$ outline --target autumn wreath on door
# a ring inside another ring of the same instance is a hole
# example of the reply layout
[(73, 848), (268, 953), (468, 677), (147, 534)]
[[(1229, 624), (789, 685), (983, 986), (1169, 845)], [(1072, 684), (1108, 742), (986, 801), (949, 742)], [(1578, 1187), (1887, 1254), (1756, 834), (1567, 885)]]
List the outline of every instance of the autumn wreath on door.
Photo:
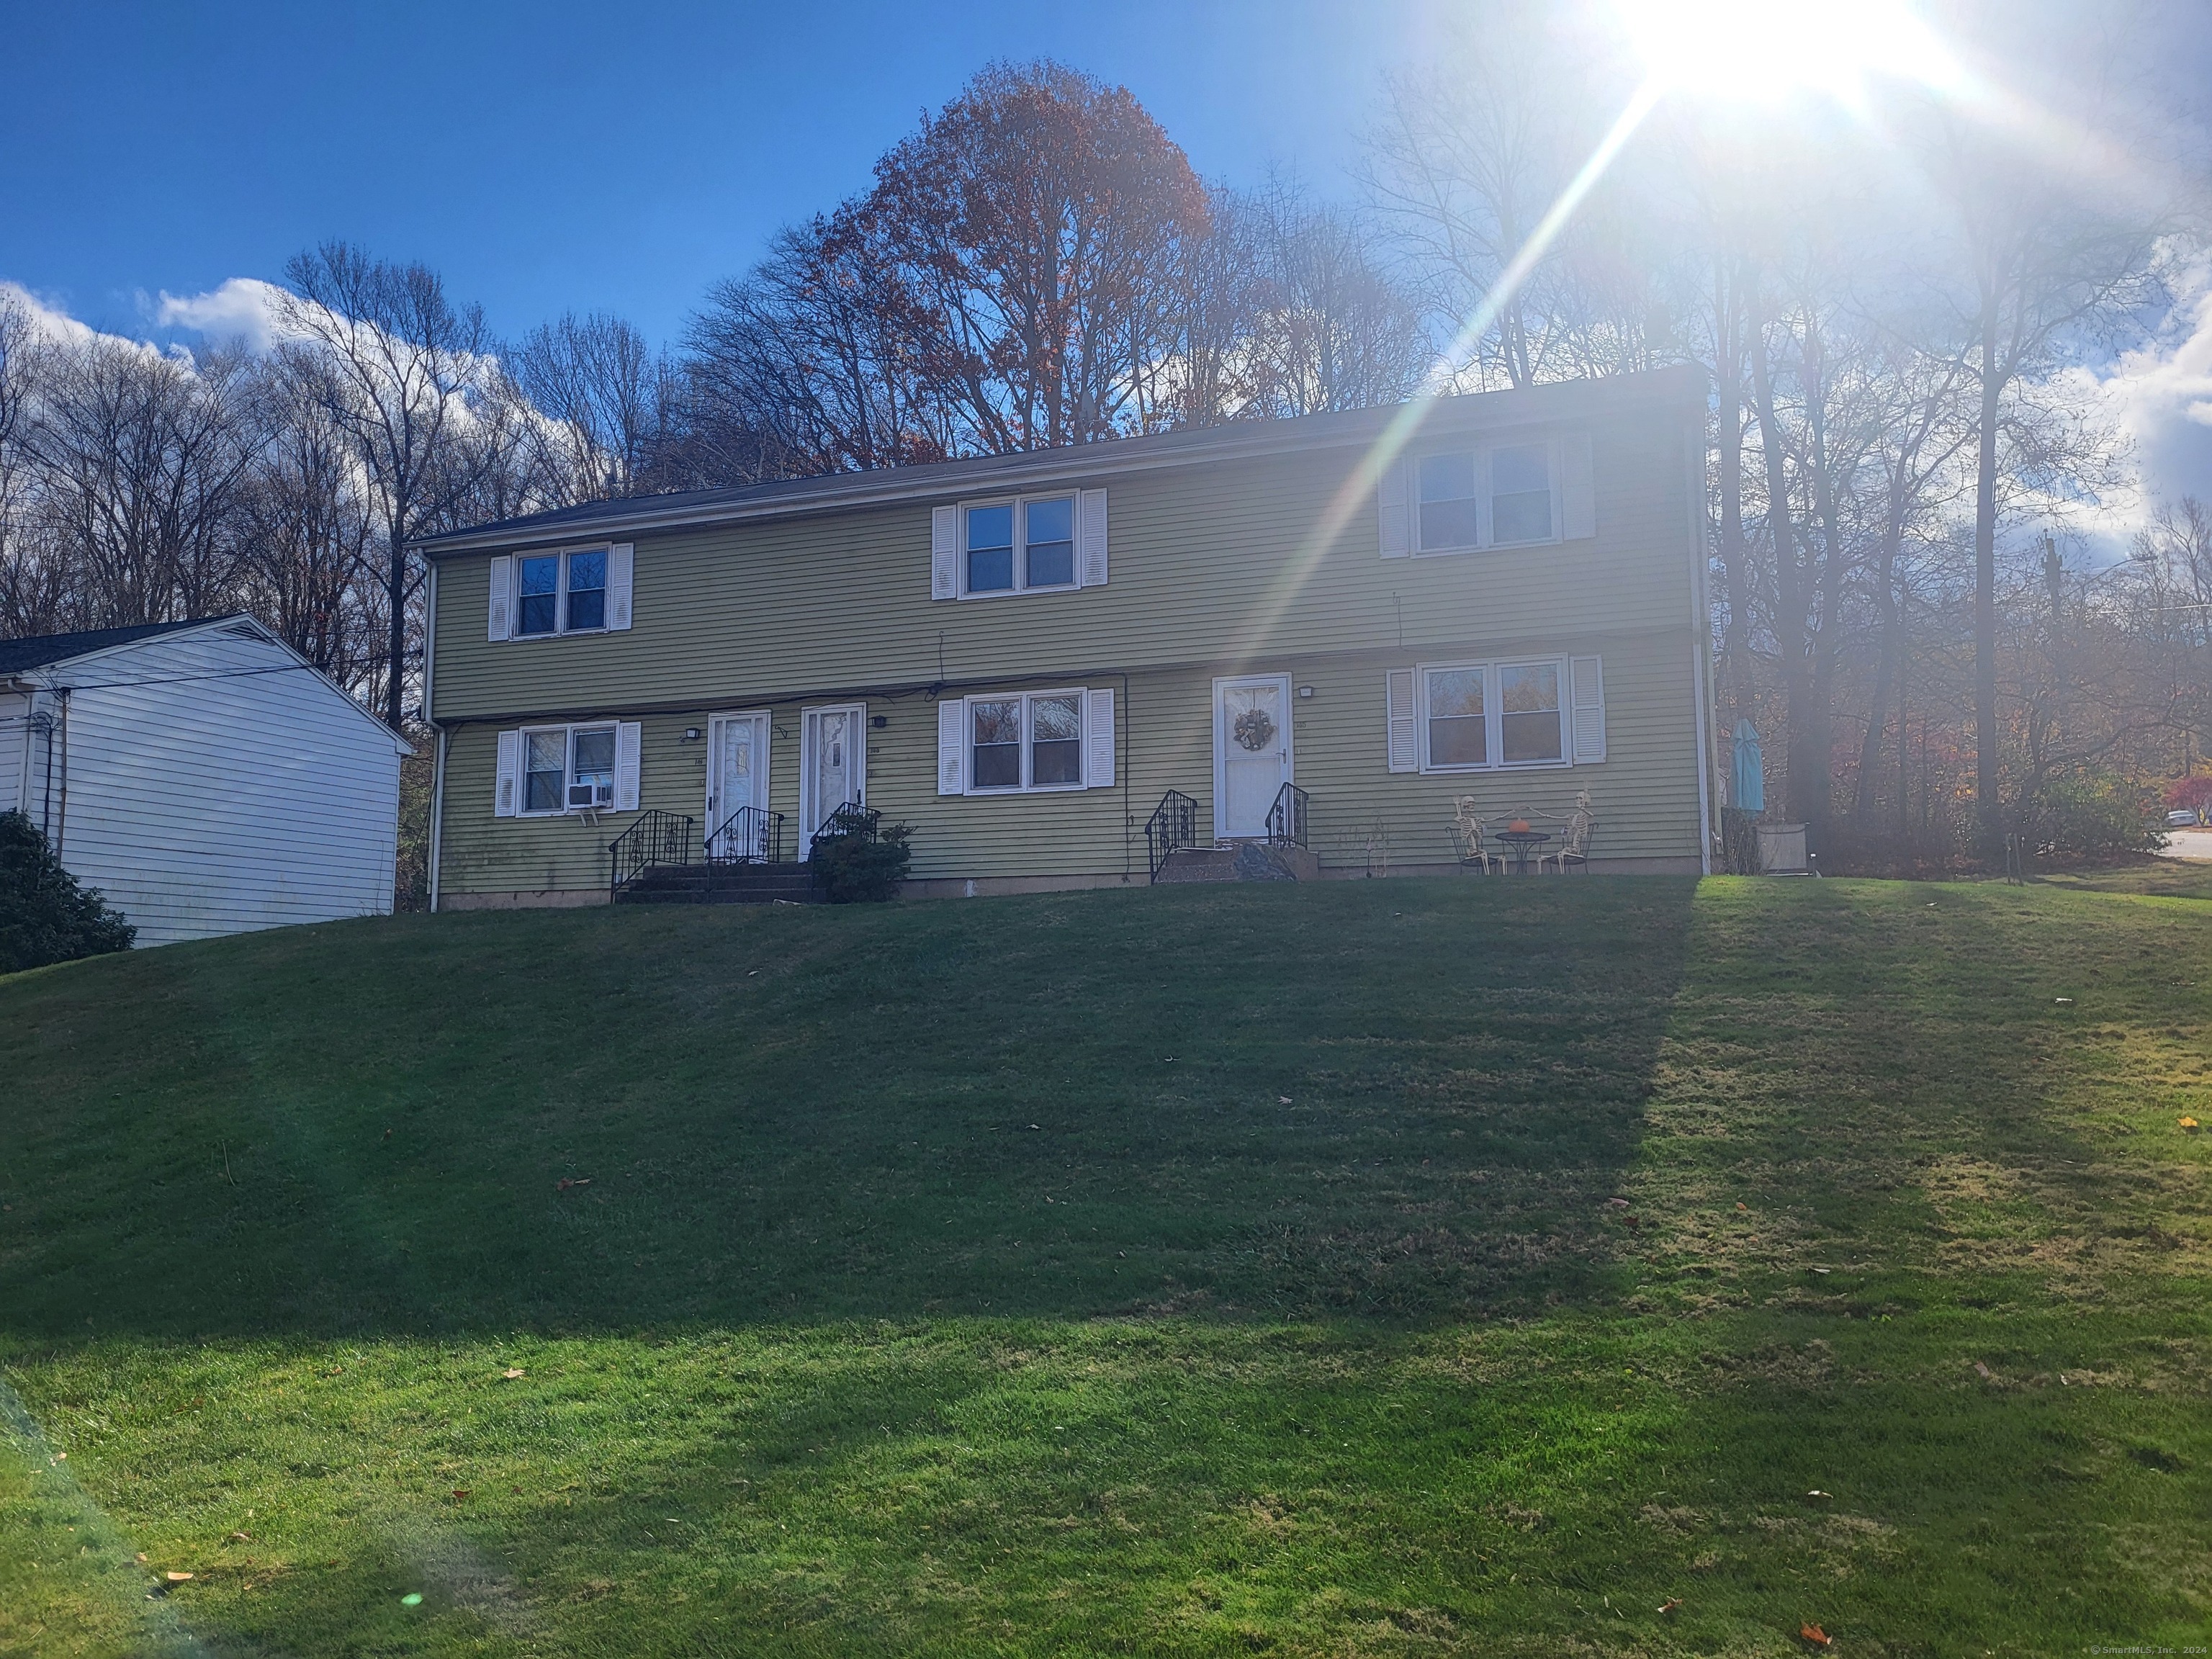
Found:
[(1273, 719), (1266, 710), (1253, 706), (1236, 714), (1232, 726), (1232, 735), (1238, 744), (1249, 751), (1256, 752), (1266, 747), (1273, 736), (1276, 729)]

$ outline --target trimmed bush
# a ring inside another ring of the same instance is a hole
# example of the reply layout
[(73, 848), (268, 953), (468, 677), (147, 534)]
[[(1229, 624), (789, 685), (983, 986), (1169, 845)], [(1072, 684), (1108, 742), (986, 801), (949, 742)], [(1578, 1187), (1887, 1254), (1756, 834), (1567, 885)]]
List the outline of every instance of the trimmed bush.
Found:
[(136, 928), (104, 903), (97, 890), (83, 888), (56, 859), (45, 835), (21, 812), (0, 813), (0, 974), (131, 948)]
[(814, 838), (809, 860), (823, 896), (831, 902), (883, 901), (894, 897), (910, 866), (910, 826), (903, 823), (882, 828), (878, 811), (849, 804), (833, 812), (825, 829)]
[(2106, 860), (2128, 854), (2154, 852), (2165, 844), (2156, 792), (2108, 775), (2085, 772), (2049, 779), (2024, 815), (2028, 842), (2038, 859), (2059, 862)]

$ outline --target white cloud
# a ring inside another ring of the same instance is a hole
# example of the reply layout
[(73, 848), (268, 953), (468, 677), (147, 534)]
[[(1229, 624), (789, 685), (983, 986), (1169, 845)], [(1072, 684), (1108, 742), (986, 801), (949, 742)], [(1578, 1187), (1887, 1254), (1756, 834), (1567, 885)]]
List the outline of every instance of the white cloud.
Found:
[(196, 332), (213, 343), (242, 339), (252, 351), (265, 352), (280, 338), (276, 306), (281, 289), (258, 278), (234, 277), (204, 293), (180, 296), (161, 291), (154, 313), (157, 327), (180, 328)]
[(32, 328), (41, 337), (56, 344), (82, 345), (99, 337), (97, 331), (75, 319), (57, 305), (50, 304), (19, 283), (0, 280), (0, 301), (11, 301), (28, 316)]
[(2174, 304), (2148, 341), (2120, 356), (2110, 369), (2094, 377), (2095, 392), (2131, 443), (2141, 488), (2136, 517), (2154, 502), (2189, 495), (2212, 501), (2212, 256), (2199, 253), (2179, 263), (2170, 273)]

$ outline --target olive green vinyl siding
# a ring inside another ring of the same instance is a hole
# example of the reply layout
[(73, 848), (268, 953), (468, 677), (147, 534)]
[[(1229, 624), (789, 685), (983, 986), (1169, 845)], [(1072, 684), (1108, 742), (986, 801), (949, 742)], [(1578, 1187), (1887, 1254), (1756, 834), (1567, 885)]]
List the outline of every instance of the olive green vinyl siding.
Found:
[[(1213, 677), (1274, 672), (1315, 692), (1292, 701), (1295, 778), (1310, 794), (1310, 840), (1325, 868), (1432, 866), (1454, 856), (1447, 829), (1455, 795), (1474, 795), (1484, 812), (1564, 811), (1585, 787), (1597, 803), (1597, 857), (1695, 862), (1700, 852), (1695, 662), (1701, 646), (1694, 417), (1667, 410), (1590, 422), (1597, 535), (1559, 544), (1430, 557), (1382, 558), (1372, 494), (1352, 483), (1358, 451), (1327, 449), (1093, 477), (1108, 490), (1112, 579), (1102, 588), (951, 601), (930, 599), (930, 509), (957, 495), (635, 537), (633, 626), (628, 632), (492, 642), (485, 639), (489, 555), (458, 554), (438, 560), (433, 714), (449, 732), (441, 830), (441, 894), (453, 897), (605, 890), (608, 842), (635, 817), (603, 811), (597, 821), (493, 817), (496, 732), (543, 720), (624, 718), (642, 723), (640, 805), (704, 820), (708, 743), (682, 737), (716, 712), (771, 712), (770, 800), (797, 848), (800, 714), (805, 706), (861, 702), (887, 725), (865, 732), (867, 804), (913, 827), (916, 878), (1146, 879), (1145, 823), (1169, 787), (1193, 795), (1211, 836)], [(1576, 653), (1603, 659), (1608, 759), (1571, 768), (1457, 775), (1390, 774), (1386, 758), (1385, 673), (1423, 663)], [(1117, 765), (1112, 788), (1024, 795), (939, 796), (935, 696), (1074, 686), (1115, 691)]]
[[(1601, 654), (1605, 666), (1607, 758), (1601, 763), (1494, 773), (1397, 775), (1388, 772), (1385, 677), (1389, 668), (1465, 659), (1474, 650), (1265, 659), (1250, 668), (1291, 677), (1295, 777), (1310, 794), (1310, 842), (1324, 868), (1377, 871), (1445, 862), (1455, 856), (1448, 830), (1455, 797), (1472, 794), (1486, 817), (1524, 811), (1564, 815), (1580, 789), (1593, 794), (1600, 830), (1593, 850), (1601, 859), (1694, 859), (1698, 856), (1697, 743), (1689, 684), (1696, 637), (1686, 628), (1664, 633), (1512, 639), (1492, 654)], [(921, 694), (869, 699), (869, 712), (888, 724), (866, 731), (867, 804), (914, 829), (914, 877), (925, 879), (1036, 877), (1145, 880), (1144, 823), (1166, 790), (1176, 787), (1200, 802), (1201, 836), (1212, 834), (1212, 673), (1194, 669), (1092, 680), (1115, 693), (1118, 757), (1114, 787), (1049, 793), (942, 796), (936, 793), (936, 707)], [(595, 825), (577, 817), (495, 818), (492, 812), (498, 725), (464, 726), (450, 740), (446, 787), (443, 892), (455, 896), (605, 888), (607, 846), (636, 815), (601, 812)], [(707, 742), (683, 740), (686, 727), (706, 728), (705, 712), (643, 716), (640, 805), (694, 817), (703, 837)], [(786, 814), (796, 851), (801, 702), (772, 705), (769, 807)], [(1058, 677), (974, 688), (1012, 690), (1071, 684)]]
[(622, 633), (488, 641), (489, 556), (459, 556), (439, 562), (434, 716), (441, 721), (611, 708), (761, 704), (790, 697), (977, 679), (1230, 662), (1255, 653), (1301, 655), (1510, 636), (1602, 633), (1624, 627), (1690, 625), (1694, 558), (1680, 424), (1656, 422), (1593, 428), (1598, 532), (1595, 538), (1527, 549), (1388, 560), (1379, 557), (1372, 491), (1357, 491), (1331, 543), (1315, 544), (1358, 454), (1335, 451), (1141, 472), (1108, 481), (1112, 579), (1105, 587), (947, 601), (929, 599), (930, 502), (915, 502), (638, 539), (632, 629)]

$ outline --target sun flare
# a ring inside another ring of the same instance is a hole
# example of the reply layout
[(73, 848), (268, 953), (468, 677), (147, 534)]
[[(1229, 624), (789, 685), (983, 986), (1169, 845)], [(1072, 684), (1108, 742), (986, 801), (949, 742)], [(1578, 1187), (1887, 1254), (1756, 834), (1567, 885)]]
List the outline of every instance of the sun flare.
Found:
[(1656, 78), (1671, 90), (1705, 98), (1774, 101), (1811, 92), (1856, 105), (1875, 79), (1909, 81), (1941, 88), (1956, 83), (1959, 73), (1955, 60), (1932, 31), (1899, 0), (1620, 0), (1619, 11), (1625, 27)]

